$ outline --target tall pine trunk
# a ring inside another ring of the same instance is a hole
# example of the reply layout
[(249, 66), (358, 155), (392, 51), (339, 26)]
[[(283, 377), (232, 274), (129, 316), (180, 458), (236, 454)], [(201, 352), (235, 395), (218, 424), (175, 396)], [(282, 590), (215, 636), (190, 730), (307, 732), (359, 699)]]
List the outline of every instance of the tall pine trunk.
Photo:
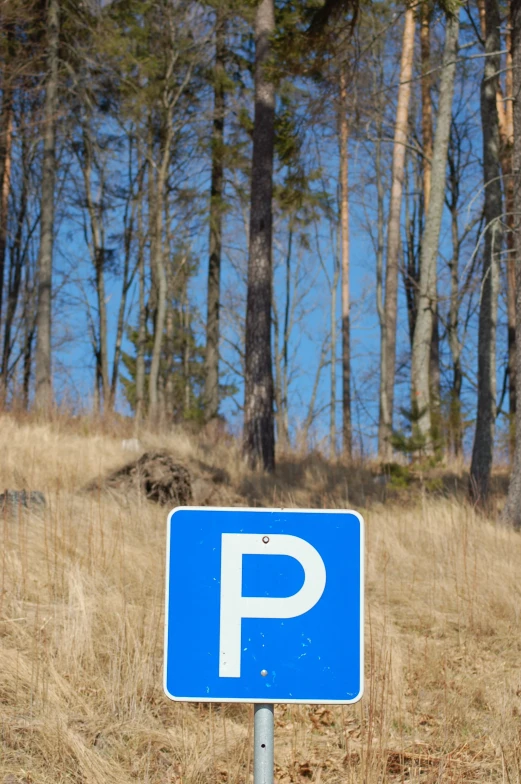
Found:
[(272, 205), (275, 103), (275, 88), (268, 72), (271, 49), (271, 37), (275, 31), (274, 0), (260, 0), (255, 15), (255, 106), (253, 140), (248, 277), (246, 321), (245, 360), (244, 451), (251, 467), (260, 465), (269, 471), (274, 469), (275, 459), (271, 333), (272, 271)]
[[(502, 517), (503, 521), (517, 529), (521, 529), (521, 406), (517, 406), (515, 421), (515, 452), (507, 500)], [(513, 174), (515, 185), (513, 197), (514, 211), (517, 216), (521, 215), (521, 101), (515, 100), (513, 108), (513, 126), (514, 132), (513, 155)], [(519, 95), (521, 88), (521, 0), (511, 0), (512, 48), (513, 83), (512, 94)], [(517, 274), (516, 279), (516, 289), (515, 314), (516, 320), (515, 363), (517, 378), (521, 378), (521, 275)], [(517, 219), (514, 225), (515, 247), (515, 257), (517, 266), (521, 265), (521, 222)]]
[[(13, 102), (13, 88), (8, 74), (4, 72), (2, 110), (0, 120), (0, 322), (2, 317), (4, 286), (6, 251), (7, 245), (8, 215), (8, 206), (11, 183), (13, 122), (14, 109)], [(9, 45), (14, 34), (10, 25), (7, 30), (8, 48), (9, 53), (11, 49)]]
[(430, 39), (430, 11), (427, 3), (422, 3), (420, 11), (420, 32), (421, 66), (422, 73), (421, 80), (422, 139), (423, 155), (422, 159), (423, 179), (423, 204), (425, 216), (429, 211), (432, 168), (433, 140), (432, 106), (431, 89), (432, 78), (431, 74)]
[(508, 331), (508, 363), (509, 375), (510, 455), (512, 461), (515, 450), (515, 419), (517, 406), (516, 367), (516, 275), (515, 230), (515, 186), (512, 169), (513, 121), (513, 78), (511, 33), (509, 28), (505, 36), (507, 53), (506, 58), (505, 91), (506, 95), (505, 116), (505, 125), (504, 130), (501, 134), (501, 159), (504, 181), (506, 222), (508, 229), (506, 236), (507, 256), (507, 309)]
[(426, 453), (431, 453), (433, 449), (431, 426), (430, 378), (431, 347), (433, 332), (433, 320), (437, 305), (437, 263), (439, 240), (445, 196), (446, 166), (452, 116), (452, 109), (459, 31), (459, 7), (454, 14), (447, 14), (442, 70), (439, 93), (439, 102), (432, 160), (429, 208), (422, 237), (418, 307), (413, 340), (411, 382), (413, 408), (417, 411), (416, 434), (424, 440)]
[(54, 216), (55, 154), (56, 120), (58, 105), (58, 57), (59, 35), (59, 0), (47, 0), (46, 21), (47, 45), (47, 72), (45, 94), (43, 125), (43, 160), (41, 178), (40, 243), (39, 249), (38, 267), (37, 337), (36, 341), (35, 362), (36, 368), (35, 407), (43, 413), (49, 413), (52, 403), (52, 365), (51, 342), (53, 245)]
[(390, 459), (392, 452), (391, 442), (394, 396), (398, 294), (398, 282), (400, 243), (400, 223), (405, 164), (406, 147), (408, 134), (408, 122), (414, 49), (415, 20), (413, 7), (408, 7), (405, 14), (400, 71), (400, 82), (395, 125), (392, 170), (392, 181), (389, 208), (387, 240), (387, 253), (384, 308), (381, 337), (380, 384), (380, 403), (378, 445), (379, 456), (386, 460)]
[(205, 418), (209, 421), (217, 416), (219, 405), (219, 350), (220, 328), (220, 290), (221, 268), (224, 182), (224, 162), (225, 78), (225, 30), (222, 18), (219, 14), (216, 21), (216, 34), (214, 76), (214, 103), (212, 137), (212, 161), (210, 207), (209, 221), (210, 225), (207, 303), (206, 349), (205, 364)]
[[(423, 204), (424, 214), (427, 215), (429, 211), (432, 168), (433, 142), (433, 132), (431, 86), (432, 78), (431, 74), (430, 39), (430, 18), (431, 12), (427, 3), (423, 3), (420, 10), (420, 22), (421, 68), (422, 72), (421, 85), (422, 137), (423, 156), (422, 160), (423, 188)], [(433, 317), (433, 330), (431, 344), (429, 373), (430, 377), (430, 402), (433, 419), (433, 436), (436, 443), (441, 444), (441, 390), (439, 321), (436, 302)]]
[[(139, 310), (136, 361), (136, 393), (135, 426), (136, 433), (138, 433), (143, 416), (145, 405), (145, 361), (146, 339), (146, 321), (147, 317), (145, 297), (145, 289), (146, 285), (145, 276), (145, 245), (146, 241), (143, 216), (143, 195), (140, 188), (139, 194), (138, 217), (138, 306)], [(139, 160), (139, 147), (138, 149), (138, 162)]]
[(341, 243), (342, 295), (341, 303), (342, 313), (342, 428), (343, 443), (342, 450), (344, 457), (351, 459), (352, 455), (351, 383), (351, 349), (350, 316), (349, 254), (349, 201), (348, 178), (348, 138), (349, 132), (347, 114), (347, 80), (344, 64), (340, 70), (340, 191), (341, 213)]
[(84, 182), (86, 206), (90, 221), (91, 243), (91, 250), (94, 272), (98, 311), (98, 344), (96, 348), (97, 373), (101, 387), (101, 394), (99, 402), (99, 407), (101, 412), (101, 400), (105, 411), (109, 405), (109, 396), (108, 330), (105, 276), (105, 256), (102, 205), (104, 198), (104, 193), (102, 189), (97, 204), (92, 193), (93, 144), (89, 129), (86, 124), (83, 129), (83, 159), (81, 167)]
[[(165, 120), (166, 126), (162, 135), (162, 143), (160, 149), (161, 158), (155, 186), (153, 213), (153, 221), (150, 256), (150, 263), (155, 283), (155, 306), (154, 335), (149, 378), (149, 416), (152, 422), (156, 423), (160, 417), (160, 401), (161, 397), (160, 382), (160, 372), (161, 356), (167, 306), (167, 279), (165, 265), (163, 242), (163, 226), (165, 199), (165, 189), (173, 132), (172, 110), (165, 112)], [(149, 171), (153, 165), (153, 160), (149, 160)]]
[[(337, 456), (337, 432), (336, 428), (337, 398), (336, 382), (337, 376), (336, 372), (337, 366), (337, 295), (338, 283), (340, 275), (340, 262), (337, 250), (334, 260), (334, 267), (331, 286), (330, 297), (330, 357), (331, 361), (330, 368), (330, 401), (329, 424), (330, 458), (333, 459)], [(338, 228), (338, 235), (342, 234), (339, 226)], [(341, 243), (337, 241), (337, 248)]]
[(478, 387), (477, 418), (470, 473), (470, 494), (476, 503), (483, 504), (487, 501), (493, 456), (496, 410), (496, 336), (499, 278), (499, 256), (502, 246), (502, 200), (500, 176), (500, 149), (499, 126), (496, 95), (500, 60), (499, 10), (497, 0), (485, 0), (485, 22), (486, 28), (485, 51), (486, 56), (481, 91), (481, 111), (483, 142), (483, 168), (485, 201), (484, 210), (486, 225), (479, 321), (478, 348)]
[(449, 171), (450, 193), (449, 208), (451, 215), (452, 256), (449, 265), (451, 282), (447, 330), (447, 335), (452, 361), (452, 386), (450, 392), (449, 430), (454, 457), (460, 457), (463, 451), (463, 426), (461, 406), (461, 394), (463, 378), (463, 372), (461, 360), (462, 345), (459, 335), (460, 296), (459, 273), (460, 243), (458, 221), (458, 210), (459, 178), (454, 160), (449, 155)]

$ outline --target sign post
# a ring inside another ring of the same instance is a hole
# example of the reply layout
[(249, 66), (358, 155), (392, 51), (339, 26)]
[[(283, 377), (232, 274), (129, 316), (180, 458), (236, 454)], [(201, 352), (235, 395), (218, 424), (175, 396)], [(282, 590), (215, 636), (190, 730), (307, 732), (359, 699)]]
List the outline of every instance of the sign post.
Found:
[(254, 784), (273, 784), (274, 756), (274, 708), (272, 704), (255, 704), (254, 709)]
[(164, 689), (172, 700), (204, 702), (245, 702), (254, 704), (254, 784), (273, 784), (274, 728), (273, 703), (349, 704), (361, 699), (363, 687), (363, 520), (357, 512), (341, 510), (300, 510), (178, 507), (168, 517)]

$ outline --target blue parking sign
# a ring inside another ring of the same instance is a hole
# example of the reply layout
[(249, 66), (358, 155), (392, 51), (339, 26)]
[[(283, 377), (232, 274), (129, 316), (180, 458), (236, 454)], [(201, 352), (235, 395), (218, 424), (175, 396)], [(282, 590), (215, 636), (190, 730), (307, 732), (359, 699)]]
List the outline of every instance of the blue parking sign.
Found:
[(293, 703), (353, 703), (363, 696), (363, 519), (357, 512), (340, 510), (306, 510), (177, 507), (168, 517), (164, 685), (167, 696), (178, 701)]

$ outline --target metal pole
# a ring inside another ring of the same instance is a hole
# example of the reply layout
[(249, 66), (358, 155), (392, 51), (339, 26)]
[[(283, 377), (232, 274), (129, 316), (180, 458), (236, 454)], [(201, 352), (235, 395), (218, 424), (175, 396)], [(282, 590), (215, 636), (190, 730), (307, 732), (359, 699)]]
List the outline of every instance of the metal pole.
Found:
[(274, 707), (270, 704), (255, 704), (254, 711), (254, 784), (273, 784), (274, 770)]

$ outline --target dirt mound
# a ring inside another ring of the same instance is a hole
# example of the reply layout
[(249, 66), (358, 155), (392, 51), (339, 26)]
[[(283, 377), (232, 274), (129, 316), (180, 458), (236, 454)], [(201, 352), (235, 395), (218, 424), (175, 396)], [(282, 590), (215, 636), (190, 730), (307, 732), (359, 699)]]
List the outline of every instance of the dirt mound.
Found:
[(190, 473), (186, 467), (176, 462), (171, 454), (165, 450), (146, 452), (137, 460), (131, 462), (113, 472), (104, 478), (96, 480), (88, 486), (89, 490), (104, 488), (127, 492), (133, 489), (142, 492), (147, 499), (161, 505), (182, 506), (192, 504), (192, 489)]

